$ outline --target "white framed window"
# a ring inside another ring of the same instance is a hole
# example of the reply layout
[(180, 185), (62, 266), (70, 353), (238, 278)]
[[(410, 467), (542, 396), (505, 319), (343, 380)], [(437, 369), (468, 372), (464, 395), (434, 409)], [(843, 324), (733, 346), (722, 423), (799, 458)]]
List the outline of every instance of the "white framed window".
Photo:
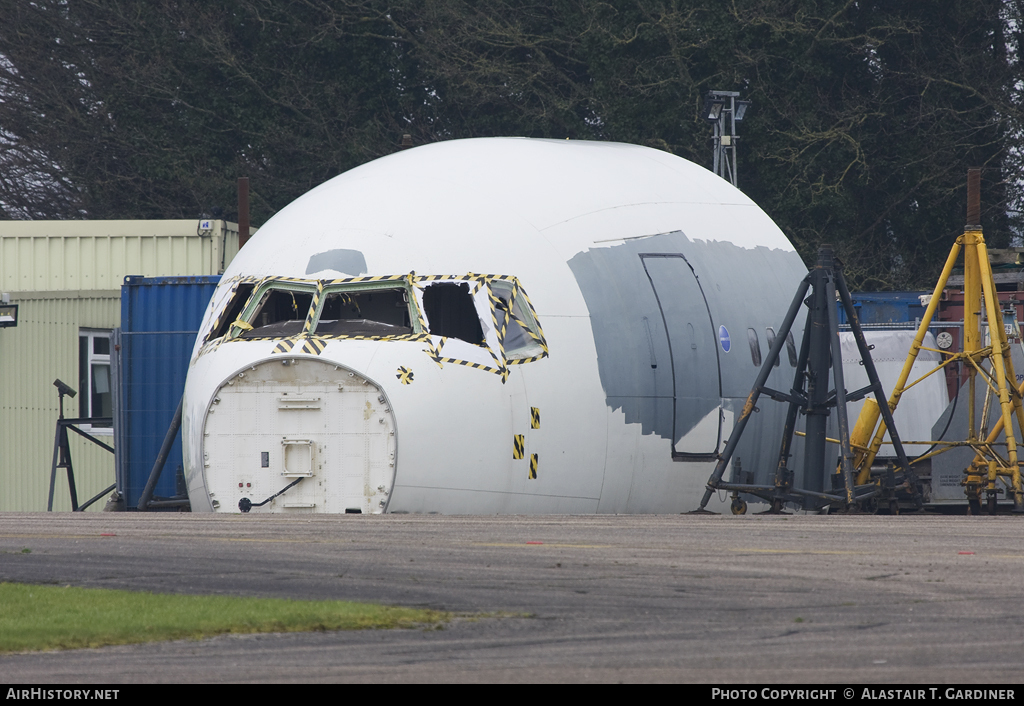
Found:
[[(79, 417), (84, 418), (95, 418), (112, 417), (113, 413), (110, 359), (110, 330), (100, 330), (80, 329), (79, 338)], [(107, 423), (89, 425), (93, 431), (112, 433), (111, 425)]]

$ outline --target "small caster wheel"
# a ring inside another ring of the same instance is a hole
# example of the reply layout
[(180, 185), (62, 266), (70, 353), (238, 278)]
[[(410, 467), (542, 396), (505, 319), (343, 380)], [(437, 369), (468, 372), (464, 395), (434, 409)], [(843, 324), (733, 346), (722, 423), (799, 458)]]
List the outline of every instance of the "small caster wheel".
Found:
[(732, 514), (737, 515), (742, 515), (746, 513), (747, 509), (747, 503), (743, 500), (739, 498), (734, 498), (732, 502), (731, 507)]

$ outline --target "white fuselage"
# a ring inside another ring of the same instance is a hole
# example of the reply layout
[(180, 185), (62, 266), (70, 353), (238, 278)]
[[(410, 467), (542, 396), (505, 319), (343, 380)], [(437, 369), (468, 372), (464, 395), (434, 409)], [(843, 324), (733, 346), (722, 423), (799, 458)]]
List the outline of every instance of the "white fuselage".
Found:
[[(326, 182), (281, 211), (242, 249), (225, 274), (203, 322), (188, 375), (183, 413), (184, 457), (193, 511), (260, 512), (618, 513), (680, 512), (696, 508), (716, 459), (757, 373), (752, 346), (768, 351), (768, 327), (778, 327), (805, 268), (784, 235), (760, 209), (732, 186), (698, 166), (663, 152), (628, 145), (507, 138), (436, 143), (377, 160)], [(743, 469), (774, 462), (782, 415), (766, 409), (744, 435)], [(788, 390), (794, 371), (784, 357), (771, 386)]]

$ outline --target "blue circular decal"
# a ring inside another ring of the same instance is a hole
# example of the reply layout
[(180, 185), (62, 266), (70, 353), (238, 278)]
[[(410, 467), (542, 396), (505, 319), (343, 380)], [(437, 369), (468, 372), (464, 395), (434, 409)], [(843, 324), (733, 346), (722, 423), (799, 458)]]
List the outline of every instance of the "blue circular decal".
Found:
[(731, 346), (731, 341), (729, 333), (725, 326), (721, 325), (719, 329), (719, 336), (720, 344), (724, 352), (729, 353)]

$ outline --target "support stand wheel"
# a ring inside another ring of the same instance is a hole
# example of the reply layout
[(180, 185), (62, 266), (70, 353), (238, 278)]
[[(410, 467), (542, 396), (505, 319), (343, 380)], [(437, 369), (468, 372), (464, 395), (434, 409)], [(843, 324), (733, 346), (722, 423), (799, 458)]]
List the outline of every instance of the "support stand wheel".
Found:
[(980, 499), (976, 497), (968, 498), (968, 515), (981, 515), (981, 510)]
[(997, 515), (997, 498), (995, 494), (990, 494), (987, 500), (987, 509), (989, 515)]
[(747, 503), (740, 498), (734, 498), (731, 504), (731, 508), (732, 514), (737, 515), (744, 515), (747, 510)]

